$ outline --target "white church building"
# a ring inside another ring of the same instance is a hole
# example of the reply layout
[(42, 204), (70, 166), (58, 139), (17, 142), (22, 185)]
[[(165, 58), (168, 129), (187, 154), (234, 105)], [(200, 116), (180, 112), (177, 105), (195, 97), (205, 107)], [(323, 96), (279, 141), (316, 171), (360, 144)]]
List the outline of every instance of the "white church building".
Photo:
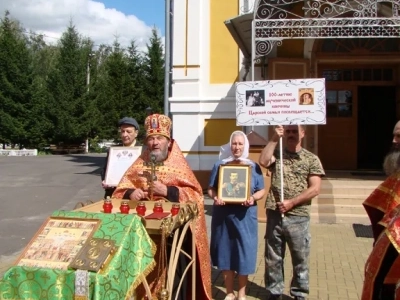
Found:
[(242, 63), (242, 55), (236, 43), (233, 39), (223, 22), (238, 15), (243, 5), (242, 1), (234, 0), (225, 1), (217, 0), (174, 0), (173, 33), (172, 97), (170, 99), (170, 110), (173, 120), (173, 135), (179, 144), (191, 167), (197, 175), (204, 174), (205, 178), (218, 158), (220, 146), (228, 142), (231, 132), (242, 127), (236, 127), (235, 110), (235, 84), (244, 73)]
[[(236, 112), (235, 83), (239, 81), (278, 79), (326, 78), (326, 94), (327, 124), (308, 126), (305, 147), (319, 155), (325, 168), (344, 170), (379, 169), (384, 155), (390, 146), (393, 125), (400, 116), (400, 26), (398, 6), (400, 0), (392, 1), (368, 0), (358, 5), (352, 0), (341, 1), (341, 5), (325, 0), (300, 1), (296, 0), (174, 0), (172, 33), (172, 95), (169, 100), (169, 111), (173, 120), (173, 134), (202, 185), (206, 186), (210, 170), (218, 157), (220, 146), (228, 142), (231, 132), (242, 127), (236, 126)], [(253, 129), (266, 140), (272, 128), (265, 126), (246, 128), (246, 133)], [(370, 143), (371, 132), (381, 132), (374, 136), (374, 143)]]

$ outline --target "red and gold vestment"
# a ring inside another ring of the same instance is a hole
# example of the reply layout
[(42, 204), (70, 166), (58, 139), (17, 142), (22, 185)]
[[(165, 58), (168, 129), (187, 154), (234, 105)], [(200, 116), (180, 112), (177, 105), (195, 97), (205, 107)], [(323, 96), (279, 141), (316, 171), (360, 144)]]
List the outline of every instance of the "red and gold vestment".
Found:
[[(195, 237), (197, 254), (197, 284), (197, 299), (212, 299), (211, 288), (211, 269), (209, 247), (205, 218), (203, 193), (200, 185), (182, 153), (175, 141), (171, 139), (171, 145), (169, 150), (167, 159), (163, 162), (163, 165), (157, 167), (157, 180), (167, 186), (174, 186), (179, 189), (179, 203), (193, 202), (197, 203), (199, 215), (194, 220), (191, 226), (192, 233)], [(148, 189), (149, 167), (144, 166), (144, 163), (150, 161), (150, 152), (146, 149), (142, 154), (125, 173), (113, 195), (116, 198), (122, 198), (127, 190), (132, 189)], [(159, 287), (159, 282), (152, 284), (154, 295)], [(156, 280), (156, 272), (157, 266), (153, 272), (153, 279)], [(152, 236), (156, 243), (159, 237)], [(147, 279), (151, 281), (151, 273)], [(158, 252), (155, 256), (158, 257)]]

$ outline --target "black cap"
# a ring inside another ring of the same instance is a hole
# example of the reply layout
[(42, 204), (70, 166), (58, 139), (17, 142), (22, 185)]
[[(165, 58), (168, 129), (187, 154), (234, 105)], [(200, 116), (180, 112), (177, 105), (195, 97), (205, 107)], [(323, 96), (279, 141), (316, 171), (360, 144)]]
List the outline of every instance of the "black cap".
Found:
[(136, 130), (139, 130), (139, 126), (137, 121), (133, 118), (127, 117), (125, 117), (120, 120), (119, 120), (118, 124), (119, 128), (121, 125), (130, 125), (134, 127), (135, 127)]

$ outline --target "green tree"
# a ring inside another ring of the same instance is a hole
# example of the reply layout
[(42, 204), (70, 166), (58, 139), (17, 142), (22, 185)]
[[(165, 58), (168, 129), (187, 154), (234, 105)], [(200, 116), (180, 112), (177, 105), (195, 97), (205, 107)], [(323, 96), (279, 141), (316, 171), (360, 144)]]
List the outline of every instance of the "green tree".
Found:
[(128, 68), (128, 62), (125, 50), (119, 43), (118, 40), (115, 40), (111, 49), (111, 51), (104, 63), (104, 76), (98, 80), (97, 85), (98, 89), (102, 91), (98, 93), (97, 102), (102, 115), (103, 115), (104, 121), (101, 134), (101, 138), (117, 138), (117, 120), (126, 115), (132, 115), (132, 109), (135, 98), (133, 84)]
[(47, 87), (46, 81), (55, 63), (58, 53), (58, 47), (47, 45), (44, 39), (43, 35), (39, 35), (31, 32), (28, 43), (31, 59), (32, 80), (31, 89), (31, 98), (27, 107), (30, 113), (26, 116), (27, 120), (27, 126), (26, 130), (27, 134), (27, 146), (42, 149), (48, 142), (54, 129), (49, 112), (51, 108), (49, 100), (50, 96)]
[[(138, 49), (135, 41), (132, 41), (127, 49), (127, 56), (128, 72), (130, 77), (131, 85), (131, 91), (133, 98), (131, 105), (131, 116), (137, 120), (139, 124), (143, 124), (146, 117), (146, 108), (150, 106), (147, 96), (150, 92), (145, 90), (146, 82), (144, 71), (144, 58), (142, 54)], [(143, 126), (141, 126), (141, 130), (139, 134), (140, 138), (143, 136), (144, 132)]]
[(29, 110), (29, 114), (26, 117), (27, 121), (26, 125), (26, 130), (27, 134), (26, 139), (26, 143), (27, 147), (32, 148), (37, 148), (41, 149), (48, 144), (48, 142), (51, 137), (51, 133), (54, 128), (50, 118), (49, 111), (49, 95), (48, 93), (45, 79), (39, 76), (35, 76), (32, 83), (31, 88), (31, 98), (27, 108)]
[(144, 85), (147, 101), (146, 105), (152, 107), (154, 112), (163, 113), (164, 85), (164, 76), (165, 65), (163, 53), (163, 47), (161, 39), (158, 34), (156, 29), (153, 28), (151, 37), (147, 46), (147, 51), (144, 58), (143, 65), (143, 77), (145, 81)]
[(59, 42), (59, 54), (55, 63), (55, 68), (51, 70), (47, 82), (48, 89), (50, 97), (49, 102), (51, 105), (50, 113), (52, 122), (54, 125), (53, 142), (79, 143), (84, 141), (88, 137), (89, 126), (86, 122), (88, 118), (86, 110), (91, 105), (85, 102), (91, 99), (87, 96), (88, 88), (86, 81), (87, 77), (87, 68), (91, 52), (92, 42), (82, 39), (74, 26), (71, 24), (63, 34)]
[(28, 46), (32, 57), (31, 61), (32, 65), (32, 75), (41, 77), (43, 79), (47, 79), (49, 75), (51, 70), (55, 68), (55, 64), (59, 53), (59, 47), (52, 45), (48, 45), (45, 41), (43, 35), (31, 32), (28, 42)]
[[(134, 41), (125, 49), (115, 40), (112, 46), (102, 44), (97, 51), (93, 51), (93, 42), (88, 38), (82, 38), (72, 23), (69, 25), (56, 46), (46, 44), (42, 35), (31, 32), (28, 39), (18, 21), (10, 19), (7, 11), (0, 25), (0, 143), (17, 143), (21, 146), (40, 147), (46, 144), (59, 142), (72, 143), (83, 142), (86, 138), (99, 139), (117, 138), (117, 120), (124, 116), (135, 117), (141, 125), (145, 118), (145, 109), (150, 106), (156, 112), (162, 112), (164, 89), (164, 70), (163, 45), (157, 32), (154, 28), (145, 54), (140, 53)], [(86, 81), (90, 74), (90, 84)]]
[(18, 143), (20, 147), (23, 147), (27, 137), (25, 129), (27, 124), (26, 117), (28, 113), (27, 106), (30, 99), (30, 90), (31, 76), (29, 67), (30, 65), (30, 57), (26, 40), (23, 34), (23, 30), (18, 23), (11, 20), (7, 10), (3, 19), (1, 19), (0, 30), (0, 129), (0, 140), (3, 144), (8, 143), (14, 144)]

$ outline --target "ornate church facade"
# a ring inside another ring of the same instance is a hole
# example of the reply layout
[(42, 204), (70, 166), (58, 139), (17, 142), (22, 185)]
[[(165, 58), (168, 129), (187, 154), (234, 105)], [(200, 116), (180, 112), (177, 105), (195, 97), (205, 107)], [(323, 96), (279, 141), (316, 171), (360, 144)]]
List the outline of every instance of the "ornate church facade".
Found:
[(169, 100), (173, 123), (173, 133), (193, 170), (201, 177), (207, 177), (218, 156), (220, 146), (228, 142), (230, 134), (234, 129), (242, 129), (247, 132), (254, 131), (267, 140), (273, 126), (263, 126), (251, 128), (243, 128), (236, 126), (235, 82), (242, 81), (312, 78), (326, 78), (326, 101), (327, 125), (308, 125), (305, 147), (320, 156), (325, 169), (340, 170), (380, 169), (383, 157), (391, 145), (393, 126), (400, 116), (399, 102), (400, 98), (400, 20), (399, 16), (400, 0), (386, 1), (371, 1), (283, 0), (201, 0), (174, 0), (173, 18), (172, 95)]

